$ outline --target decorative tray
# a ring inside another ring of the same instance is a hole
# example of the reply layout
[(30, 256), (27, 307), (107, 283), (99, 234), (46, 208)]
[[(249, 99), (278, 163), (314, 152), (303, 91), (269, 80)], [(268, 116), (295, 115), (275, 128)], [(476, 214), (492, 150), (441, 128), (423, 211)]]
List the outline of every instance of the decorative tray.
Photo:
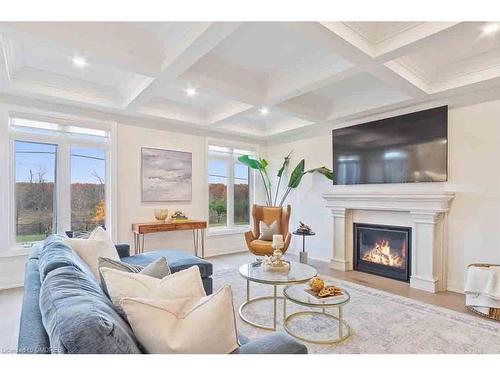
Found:
[[(307, 288), (306, 287), (305, 292), (316, 298), (321, 300), (326, 299), (337, 297), (344, 295), (344, 294), (340, 288), (331, 285), (329, 286), (325, 286), (321, 291), (317, 292), (316, 292), (311, 289)], [(324, 294), (327, 293), (329, 294)]]

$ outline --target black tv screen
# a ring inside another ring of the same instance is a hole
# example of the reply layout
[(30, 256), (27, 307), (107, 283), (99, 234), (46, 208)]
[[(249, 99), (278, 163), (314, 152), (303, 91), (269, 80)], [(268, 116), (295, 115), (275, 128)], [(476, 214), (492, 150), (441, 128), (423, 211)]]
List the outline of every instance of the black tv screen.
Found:
[(334, 130), (332, 131), (334, 184), (340, 185), (424, 182), (440, 182), (447, 181), (447, 127), (448, 107), (445, 106)]

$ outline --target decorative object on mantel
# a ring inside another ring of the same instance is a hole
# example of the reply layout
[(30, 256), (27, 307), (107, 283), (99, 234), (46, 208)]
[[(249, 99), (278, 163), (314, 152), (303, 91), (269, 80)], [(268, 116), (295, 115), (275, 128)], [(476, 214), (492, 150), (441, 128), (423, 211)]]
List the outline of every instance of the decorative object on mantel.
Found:
[(494, 264), (486, 264), (476, 263), (470, 264), (467, 268), (467, 279), (465, 288), (466, 300), (466, 308), (475, 313), (494, 320), (500, 321), (500, 299), (498, 295), (500, 288), (500, 265)]
[(301, 221), (299, 221), (300, 226), (297, 230), (292, 233), (295, 235), (302, 236), (302, 250), (299, 254), (300, 263), (308, 264), (308, 254), (305, 250), (305, 237), (308, 236), (313, 236), (316, 234), (311, 230), (310, 226), (309, 226)]
[(266, 205), (271, 207), (275, 206), (282, 207), (292, 189), (297, 188), (305, 174), (317, 172), (323, 175), (329, 180), (333, 180), (333, 171), (324, 166), (322, 167), (305, 170), (305, 160), (303, 159), (299, 162), (291, 174), (286, 189), (278, 204), (278, 196), (283, 175), (287, 170), (289, 165), (292, 152), (290, 152), (284, 159), (284, 161), (277, 173), (278, 180), (276, 190), (273, 198), (271, 181), (267, 172), (268, 163), (266, 160), (261, 158), (255, 159), (248, 155), (243, 155), (238, 158), (239, 161), (250, 168), (258, 171), (263, 182), (266, 194)]
[(154, 215), (156, 220), (160, 222), (166, 222), (166, 221), (168, 217), (168, 209), (154, 209)]
[(188, 217), (181, 211), (175, 211), (173, 215), (172, 213), (171, 219), (175, 222), (185, 222), (189, 221)]
[(273, 240), (272, 244), (274, 251), (272, 256), (264, 256), (262, 261), (263, 269), (267, 271), (280, 272), (288, 272), (290, 268), (290, 264), (282, 259), (283, 253), (281, 249), (284, 247), (283, 235), (273, 235)]
[(192, 154), (189, 152), (167, 150), (143, 147), (141, 150), (141, 194), (142, 202), (190, 201), (192, 197)]

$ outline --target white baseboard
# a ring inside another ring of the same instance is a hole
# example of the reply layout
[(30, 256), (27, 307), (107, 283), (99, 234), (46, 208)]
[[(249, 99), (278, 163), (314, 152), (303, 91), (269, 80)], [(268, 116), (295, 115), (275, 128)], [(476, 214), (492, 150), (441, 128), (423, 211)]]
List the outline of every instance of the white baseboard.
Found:
[(15, 289), (24, 287), (24, 283), (19, 283), (17, 284), (10, 284), (12, 285), (6, 284), (0, 285), (0, 291), (8, 290), (11, 289)]
[(211, 253), (205, 252), (205, 258), (209, 258), (214, 257), (226, 255), (236, 254), (240, 253), (249, 252), (249, 250), (247, 249), (238, 248), (236, 249), (229, 249), (215, 253)]
[(465, 294), (464, 291), (458, 288), (454, 288), (454, 287), (447, 286), (446, 290), (452, 292), (458, 293), (461, 294)]

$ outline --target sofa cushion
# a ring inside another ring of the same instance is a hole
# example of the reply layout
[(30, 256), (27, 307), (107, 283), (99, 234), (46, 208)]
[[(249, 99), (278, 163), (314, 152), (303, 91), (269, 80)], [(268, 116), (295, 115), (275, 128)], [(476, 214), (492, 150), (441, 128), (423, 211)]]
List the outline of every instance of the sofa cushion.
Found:
[(40, 308), (43, 324), (50, 339), (51, 353), (124, 353), (141, 353), (130, 326), (118, 315), (110, 301), (104, 294), (100, 287), (90, 273), (82, 271), (71, 265), (60, 267), (52, 271), (46, 276), (40, 291)]
[(172, 272), (177, 272), (181, 270), (189, 268), (192, 266), (198, 266), (202, 278), (210, 277), (214, 271), (211, 263), (203, 259), (194, 256), (182, 251), (172, 250), (157, 250), (155, 251), (149, 251), (144, 253), (122, 258), (121, 260), (124, 262), (137, 265), (146, 266), (161, 256), (165, 257)]
[(40, 280), (43, 282), (49, 272), (64, 266), (72, 266), (84, 272), (91, 272), (87, 265), (85, 263), (68, 245), (64, 244), (62, 236), (57, 235), (52, 235), (46, 239), (39, 254), (39, 264)]
[(18, 340), (18, 354), (50, 354), (50, 344), (49, 339), (42, 323), (42, 317), (39, 308), (39, 294), (41, 285), (38, 267), (37, 259), (30, 258), (26, 263), (24, 289), (22, 308), (20, 320), (20, 326)]

